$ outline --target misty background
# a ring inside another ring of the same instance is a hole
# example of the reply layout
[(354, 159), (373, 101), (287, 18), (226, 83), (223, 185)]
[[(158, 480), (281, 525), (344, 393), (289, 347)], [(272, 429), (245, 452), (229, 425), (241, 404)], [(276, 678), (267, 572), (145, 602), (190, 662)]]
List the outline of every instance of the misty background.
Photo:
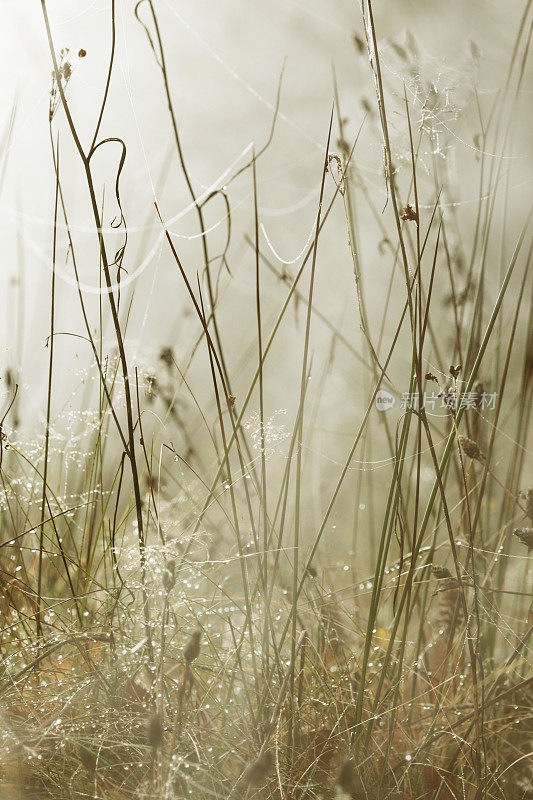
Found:
[[(254, 235), (252, 171), (229, 180), (269, 139), (280, 81), (280, 102), (272, 141), (257, 163), (261, 250), (278, 273), (294, 275), (312, 238), (336, 74), (341, 115), (350, 147), (359, 133), (353, 162), (366, 194), (357, 191), (355, 203), (363, 289), (377, 337), (382, 323), (392, 262), (383, 240), (392, 221), (384, 181), (382, 145), (370, 66), (360, 46), (364, 36), (359, 6), (356, 2), (317, 0), (222, 0), (160, 0), (156, 3), (185, 160), (197, 196), (227, 186), (231, 210), (231, 238), (226, 267), (220, 260), (228, 232), (226, 207), (219, 197), (206, 207), (209, 249), (219, 288), (218, 317), (238, 404), (257, 364), (257, 333), (255, 313), (255, 254), (245, 237)], [(128, 151), (119, 184), (128, 234), (121, 284), (123, 320), (131, 300), (127, 329), (129, 361), (144, 376), (168, 380), (159, 356), (162, 348), (171, 348), (207, 416), (215, 414), (212, 387), (204, 349), (188, 364), (200, 331), (153, 206), (155, 198), (191, 281), (204, 270), (198, 224), (175, 151), (160, 71), (130, 0), (116, 2), (116, 61), (100, 136), (123, 138)], [(414, 127), (430, 108), (437, 149), (421, 152), (421, 201), (428, 221), (435, 198), (434, 168), (445, 171), (454, 193), (442, 198), (442, 208), (457, 219), (458, 246), (468, 256), (479, 196), (479, 113), (487, 116), (504, 83), (523, 4), (456, 0), (446, 3), (403, 1), (375, 3), (375, 22), (381, 45), (393, 149), (399, 170), (411, 168), (403, 96), (405, 85)], [(2, 299), (1, 332), (2, 397), (9, 397), (9, 381), (19, 383), (17, 426), (30, 437), (43, 428), (47, 376), (53, 211), (55, 182), (48, 120), (52, 68), (40, 3), (2, 0), (0, 38), (2, 131), (1, 172)], [(314, 318), (311, 337), (313, 394), (307, 425), (314, 429), (307, 451), (316, 488), (312, 495), (319, 514), (332, 465), (343, 463), (372, 387), (371, 375), (322, 321)], [(48, 7), (56, 52), (66, 47), (72, 70), (66, 94), (85, 147), (91, 139), (104, 92), (110, 47), (110, 3), (49, 0)], [(84, 330), (66, 239), (58, 241), (53, 426), (68, 439), (74, 418), (96, 405), (98, 382)], [(344, 213), (339, 203), (329, 218), (319, 242), (315, 304), (327, 320), (365, 357)], [(93, 326), (98, 327), (101, 274), (82, 167), (60, 107), (53, 120), (61, 145), (60, 170), (86, 303)], [(305, 306), (299, 302), (283, 322), (265, 368), (266, 414), (272, 421), (272, 459), (292, 426), (298, 400)], [(508, 216), (517, 226), (506, 231), (509, 254), (531, 196), (531, 80), (525, 80), (501, 176), (508, 186)], [(111, 143), (100, 150), (93, 163), (110, 252), (123, 245), (124, 230), (111, 228), (119, 212), (113, 190), (121, 148)], [(167, 439), (183, 452), (189, 438), (201, 454), (210, 444), (189, 395), (181, 388), (179, 413), (186, 430), (165, 419)], [(265, 336), (272, 328), (288, 289), (269, 267), (261, 263), (262, 308)], [(404, 290), (399, 272), (385, 315), (383, 342), (396, 327)], [(444, 362), (430, 365), (445, 372), (451, 340), (443, 298), (435, 298), (442, 306), (441, 340)], [(399, 391), (406, 391), (408, 363), (397, 358), (392, 368)], [(501, 252), (493, 252), (488, 267), (496, 296)], [(114, 338), (105, 310), (103, 347), (112, 351)], [(335, 121), (331, 151), (339, 152), (339, 132)]]

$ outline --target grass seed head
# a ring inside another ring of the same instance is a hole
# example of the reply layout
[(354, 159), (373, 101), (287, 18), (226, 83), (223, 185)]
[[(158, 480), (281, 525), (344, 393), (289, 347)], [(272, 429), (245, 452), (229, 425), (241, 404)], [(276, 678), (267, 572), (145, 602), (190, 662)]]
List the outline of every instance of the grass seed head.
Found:
[(439, 565), (434, 564), (432, 567), (432, 573), (435, 578), (440, 579), (448, 579), (452, 577), (450, 571), (446, 567)]
[(450, 365), (449, 370), (450, 374), (454, 380), (457, 380), (462, 368), (461, 364), (455, 366), (454, 365)]
[(200, 652), (201, 631), (197, 630), (193, 632), (186, 645), (183, 652), (185, 663), (189, 665), (196, 660)]
[(460, 435), (458, 438), (459, 443), (461, 448), (467, 457), (480, 462), (483, 458), (482, 454), (477, 443), (471, 439), (465, 436)]
[(432, 572), (439, 581), (439, 587), (436, 591), (438, 594), (438, 605), (435, 613), (434, 620), (435, 626), (440, 630), (444, 631), (448, 635), (456, 630), (461, 624), (463, 620), (462, 608), (460, 601), (460, 585), (446, 567), (433, 567)]
[(415, 209), (408, 203), (404, 208), (401, 217), (401, 221), (411, 221), (418, 222), (418, 216)]
[(513, 532), (514, 536), (519, 539), (520, 542), (528, 547), (528, 549), (533, 549), (533, 527), (524, 527), (526, 528), (516, 529)]

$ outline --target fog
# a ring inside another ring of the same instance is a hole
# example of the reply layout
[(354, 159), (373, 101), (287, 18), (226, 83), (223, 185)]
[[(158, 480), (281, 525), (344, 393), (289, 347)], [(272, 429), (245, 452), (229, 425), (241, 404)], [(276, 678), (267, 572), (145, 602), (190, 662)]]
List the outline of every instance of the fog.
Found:
[[(386, 342), (399, 320), (398, 280), (388, 301), (384, 296), (392, 265), (383, 240), (392, 223), (383, 169), (383, 146), (368, 55), (359, 51), (365, 35), (357, 2), (315, 2), (161, 0), (157, 4), (171, 90), (186, 166), (196, 195), (203, 198), (228, 184), (232, 232), (225, 266), (220, 259), (228, 232), (227, 209), (219, 195), (205, 207), (208, 245), (219, 287), (218, 320), (236, 400), (242, 399), (257, 362), (254, 251), (246, 237), (254, 237), (253, 186), (250, 168), (231, 180), (256, 151), (260, 249), (277, 273), (294, 275), (313, 237), (329, 121), (337, 83), (338, 108), (350, 146), (357, 140), (352, 160), (367, 194), (356, 199), (357, 249), (370, 322), (382, 331)], [(116, 3), (116, 50), (113, 74), (99, 138), (119, 137), (128, 148), (120, 180), (120, 195), (128, 236), (121, 276), (123, 321), (131, 300), (126, 337), (131, 366), (147, 374), (160, 370), (159, 349), (171, 346), (203, 408), (215, 409), (205, 350), (188, 366), (193, 345), (201, 332), (156, 212), (156, 201), (192, 283), (204, 269), (199, 226), (175, 150), (161, 73), (140, 20), (149, 24), (144, 3), (136, 20), (132, 1)], [(441, 207), (465, 234), (464, 247), (469, 249), (479, 201), (480, 115), (486, 119), (505, 82), (522, 8), (520, 2), (401, 2), (376, 4), (375, 15), (388, 101), (392, 144), (400, 175), (409, 172), (410, 156), (405, 121), (404, 89), (415, 130), (424, 124), (433, 127), (434, 152), (424, 143), (420, 157), (421, 202), (428, 220), (435, 200), (434, 169), (447, 176)], [(52, 65), (40, 3), (2, 1), (2, 274), (3, 280), (2, 363), (19, 385), (18, 425), (33, 433), (42, 426), (47, 374), (55, 178), (48, 121)], [(345, 216), (339, 203), (328, 219), (319, 243), (314, 302), (329, 325), (315, 318), (311, 335), (314, 433), (309, 455), (319, 454), (315, 467), (318, 498), (324, 470), (342, 462), (368, 399), (371, 386), (359, 316)], [(110, 2), (51, 2), (47, 4), (56, 54), (64, 47), (72, 69), (66, 95), (84, 148), (91, 142), (104, 93), (111, 44)], [(74, 411), (94, 406), (97, 396), (94, 365), (84, 328), (66, 235), (57, 236), (55, 374), (52, 415), (59, 430)], [(53, 119), (53, 145), (60, 144), (60, 174), (90, 325), (98, 328), (101, 277), (98, 249), (82, 165), (60, 106)], [(266, 410), (274, 429), (292, 425), (297, 402), (306, 304), (296, 302), (281, 326), (265, 366)], [(530, 83), (523, 81), (512, 131), (505, 148), (500, 184), (507, 186), (508, 243), (512, 243), (522, 223), (519, 213), (531, 195)], [(122, 146), (115, 141), (100, 148), (92, 162), (110, 252), (124, 244), (124, 226), (113, 228), (119, 214), (114, 187)], [(261, 267), (263, 335), (270, 333), (288, 289), (263, 261)], [(191, 399), (183, 399), (189, 434), (201, 451), (206, 444)], [(409, 353), (392, 367), (398, 392), (404, 391)], [(114, 353), (114, 334), (104, 309), (103, 353)], [(429, 365), (446, 371), (449, 345), (446, 321), (439, 330), (445, 361)], [(488, 264), (495, 295), (501, 254), (493, 252)], [(339, 150), (336, 110), (330, 151)], [(352, 353), (331, 332), (332, 326), (351, 342)], [(488, 170), (500, 154), (484, 153)], [(417, 51), (415, 67), (404, 55)]]

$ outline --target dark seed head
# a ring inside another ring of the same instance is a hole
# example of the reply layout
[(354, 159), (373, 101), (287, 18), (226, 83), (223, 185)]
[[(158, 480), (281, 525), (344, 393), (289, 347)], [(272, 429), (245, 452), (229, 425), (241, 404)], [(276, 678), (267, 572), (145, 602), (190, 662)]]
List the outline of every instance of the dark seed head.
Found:
[(513, 533), (519, 540), (520, 542), (528, 547), (528, 549), (533, 549), (533, 528), (529, 527), (518, 529), (514, 529)]
[(198, 630), (193, 632), (186, 645), (183, 652), (186, 664), (191, 664), (198, 656), (200, 652), (201, 632)]
[(461, 447), (466, 456), (474, 460), (480, 461), (483, 457), (479, 447), (476, 442), (472, 440), (465, 436), (460, 435), (458, 438), (458, 441)]
[(455, 379), (457, 379), (461, 371), (462, 367), (460, 364), (456, 366), (452, 365), (449, 368), (450, 375)]
[(408, 203), (404, 208), (401, 216), (401, 220), (406, 221), (413, 221), (418, 222), (418, 216), (415, 209)]
[(172, 348), (168, 346), (164, 346), (160, 352), (159, 359), (169, 368), (173, 366), (174, 358)]
[(432, 565), (432, 573), (436, 579), (448, 579), (452, 577), (450, 571), (446, 567), (439, 565)]

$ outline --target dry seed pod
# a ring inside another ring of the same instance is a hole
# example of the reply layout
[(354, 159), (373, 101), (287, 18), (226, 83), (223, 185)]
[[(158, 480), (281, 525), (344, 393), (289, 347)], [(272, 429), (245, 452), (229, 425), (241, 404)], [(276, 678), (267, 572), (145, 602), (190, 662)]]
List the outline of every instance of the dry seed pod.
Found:
[(465, 455), (474, 460), (480, 461), (483, 459), (483, 455), (480, 450), (476, 442), (472, 440), (465, 436), (458, 436), (458, 441)]
[(266, 750), (258, 756), (258, 758), (249, 765), (246, 771), (245, 778), (248, 784), (252, 786), (257, 786), (263, 783), (274, 767), (274, 757), (272, 751)]
[(533, 549), (533, 528), (529, 527), (525, 527), (527, 528), (515, 529), (512, 533), (518, 538), (520, 542), (528, 547), (528, 549)]
[(189, 665), (197, 658), (200, 652), (201, 631), (197, 631), (199, 630), (193, 632), (186, 645), (183, 652), (185, 663)]

